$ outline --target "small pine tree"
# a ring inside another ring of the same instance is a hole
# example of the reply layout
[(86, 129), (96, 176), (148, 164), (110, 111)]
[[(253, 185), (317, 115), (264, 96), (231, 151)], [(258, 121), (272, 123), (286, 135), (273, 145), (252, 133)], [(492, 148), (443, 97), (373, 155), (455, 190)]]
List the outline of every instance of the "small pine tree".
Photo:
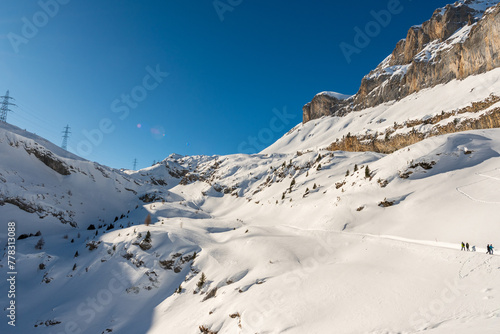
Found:
[(76, 251), (74, 255), (74, 258), (78, 257), (79, 255), (78, 251)]
[(291, 182), (290, 187), (291, 189), (296, 183), (295, 178), (293, 178)]
[(370, 178), (371, 176), (371, 172), (368, 166), (368, 164), (365, 169), (365, 178)]
[(321, 154), (319, 154), (316, 160), (316, 162), (319, 162), (322, 158)]
[(149, 230), (148, 230), (144, 240), (146, 242), (151, 242), (151, 235)]
[(280, 199), (284, 200), (285, 198), (285, 191), (282, 195), (282, 198)]
[(351, 171), (347, 170), (345, 175), (346, 177), (349, 176), (350, 172)]
[(313, 188), (313, 190), (317, 189), (317, 187), (316, 183), (314, 183)]
[(321, 164), (319, 164), (317, 168), (317, 170), (321, 170), (322, 168)]
[(305, 193), (308, 193), (309, 192), (309, 188), (306, 188)]
[(41, 237), (35, 246), (35, 249), (37, 249), (41, 250), (43, 247), (45, 243), (44, 239), (42, 238)]
[(145, 219), (144, 225), (145, 224), (147, 226), (149, 226), (151, 222), (151, 216), (149, 213)]
[(77, 267), (77, 264), (75, 263), (72, 270), (75, 271)]
[(206, 282), (206, 276), (202, 271), (202, 274), (198, 282), (197, 281), (197, 286), (200, 291)]
[(195, 251), (192, 256), (192, 260), (194, 261), (195, 260), (197, 256), (197, 252)]
[(354, 167), (354, 172), (358, 171), (358, 166), (356, 163)]
[(175, 292), (179, 294), (182, 293), (182, 285), (179, 285), (179, 286), (176, 290)]
[(306, 172), (306, 177), (310, 176), (309, 175), (309, 171)]

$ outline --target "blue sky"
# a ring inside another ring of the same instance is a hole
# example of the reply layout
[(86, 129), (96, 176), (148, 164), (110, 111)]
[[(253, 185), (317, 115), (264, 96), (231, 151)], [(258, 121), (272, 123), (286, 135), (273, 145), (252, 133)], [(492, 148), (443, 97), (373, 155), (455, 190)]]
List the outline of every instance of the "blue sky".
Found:
[[(427, 20), (435, 9), (445, 5), (447, 1), (408, 0), (331, 2), (315, 0), (304, 1), (210, 0), (191, 2), (180, 0), (143, 1), (127, 0), (43, 0), (39, 1), (5, 0), (0, 6), (0, 94), (8, 89), (18, 105), (8, 117), (8, 122), (36, 133), (60, 145), (63, 128), (69, 123), (72, 132), (68, 145), (71, 151), (91, 160), (117, 168), (132, 168), (135, 157), (140, 169), (173, 153), (185, 155), (255, 153), (273, 142), (302, 120), (302, 108), (316, 93), (327, 90), (354, 95), (362, 78), (392, 51), (397, 41), (405, 37), (409, 27)], [(374, 26), (373, 11), (378, 12), (392, 9), (389, 24)], [(366, 31), (367, 25), (375, 30), (363, 45), (355, 43), (356, 29)], [(342, 42), (358, 48), (347, 60), (340, 47)]]

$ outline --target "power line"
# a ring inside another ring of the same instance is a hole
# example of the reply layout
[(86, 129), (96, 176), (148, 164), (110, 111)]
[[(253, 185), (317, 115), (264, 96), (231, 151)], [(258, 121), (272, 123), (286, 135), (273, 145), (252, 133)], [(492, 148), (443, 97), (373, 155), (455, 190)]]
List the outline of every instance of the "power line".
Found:
[(13, 113), (9, 116), (10, 123), (15, 125), (25, 130), (26, 131), (31, 132), (36, 135), (40, 136), (47, 140), (54, 142), (57, 140), (55, 136), (59, 133), (59, 131), (43, 127), (39, 123), (35, 123), (33, 120), (27, 119), (23, 117), (17, 112)]
[(67, 150), (67, 146), (69, 135), (72, 132), (68, 131), (70, 130), (70, 128), (68, 124), (64, 129), (63, 134), (63, 140), (62, 145), (61, 147), (65, 150)]
[(6, 96), (1, 96), (0, 98), (3, 98), (3, 101), (0, 108), (0, 121), (6, 123), (7, 121), (7, 115), (9, 111), (12, 112), (12, 110), (10, 110), (9, 106), (14, 106), (16, 105), (10, 102), (11, 99), (14, 100), (13, 98), (9, 96), (9, 91), (8, 89), (5, 95)]
[(136, 170), (137, 166), (137, 159), (134, 159), (133, 164), (133, 170)]
[(49, 127), (53, 127), (55, 125), (51, 122), (47, 121), (47, 119), (44, 119), (37, 115), (38, 113), (27, 107), (21, 103), (18, 102), (18, 109), (26, 114), (29, 118), (34, 120), (37, 124), (42, 123), (47, 126)]
[(17, 121), (23, 123), (28, 123), (28, 125), (30, 125), (36, 130), (41, 129), (52, 134), (56, 132), (55, 128), (46, 126), (41, 123), (40, 123), (28, 116), (30, 118), (27, 118), (27, 116), (24, 116), (20, 113), (18, 112), (14, 114), (11, 114), (11, 118), (15, 120), (19, 120)]

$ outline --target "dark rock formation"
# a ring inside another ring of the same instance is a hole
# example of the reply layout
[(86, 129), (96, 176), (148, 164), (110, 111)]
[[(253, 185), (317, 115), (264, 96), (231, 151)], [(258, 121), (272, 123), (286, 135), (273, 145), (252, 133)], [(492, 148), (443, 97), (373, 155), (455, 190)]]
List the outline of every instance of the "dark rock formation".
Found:
[(26, 144), (25, 148), (26, 152), (33, 155), (47, 166), (58, 173), (62, 175), (70, 175), (71, 173), (67, 164), (64, 162), (56, 158), (53, 153), (47, 150), (42, 149), (38, 149), (34, 147), (28, 147)]
[(343, 115), (342, 111), (339, 115), (337, 112), (342, 109), (345, 104), (346, 104), (345, 100), (338, 99), (338, 98), (328, 94), (319, 94), (314, 97), (312, 101), (306, 104), (303, 108), (303, 122), (305, 123), (310, 120), (319, 118), (323, 116), (328, 115), (342, 116)]

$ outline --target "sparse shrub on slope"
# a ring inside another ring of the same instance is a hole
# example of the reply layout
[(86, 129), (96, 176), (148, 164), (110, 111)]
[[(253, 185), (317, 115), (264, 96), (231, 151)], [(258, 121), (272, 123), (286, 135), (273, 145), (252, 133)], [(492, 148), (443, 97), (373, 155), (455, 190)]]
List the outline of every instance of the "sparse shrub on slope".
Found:
[(150, 249), (152, 248), (151, 241), (152, 243), (151, 235), (149, 231), (147, 231), (147, 233), (144, 239), (140, 242), (139, 247), (143, 250), (145, 251)]
[(201, 290), (206, 282), (206, 275), (202, 272), (201, 276), (199, 280), (196, 285), (199, 290)]
[(219, 332), (217, 331), (213, 331), (208, 328), (209, 327), (203, 326), (199, 326), (199, 331), (200, 329), (201, 334), (216, 334)]
[(389, 201), (391, 200), (384, 199), (383, 201), (379, 203), (379, 206), (382, 207), (388, 207), (393, 206), (395, 202), (393, 201)]
[(36, 245), (35, 244), (35, 249), (41, 250), (45, 244), (45, 242), (43, 238), (40, 238)]
[(365, 178), (370, 178), (371, 180), (371, 172), (368, 165), (365, 167)]
[(86, 247), (88, 247), (90, 251), (91, 251), (98, 248), (98, 247), (101, 242), (102, 241), (91, 241), (86, 244)]
[[(461, 109), (443, 113), (428, 119), (409, 120), (401, 124), (395, 122), (391, 128), (387, 129), (385, 133), (353, 136), (350, 133), (342, 138), (337, 140), (328, 146), (327, 150), (334, 151), (365, 152), (370, 151), (380, 153), (389, 154), (408, 146), (412, 145), (429, 137), (472, 130), (483, 129), (500, 128), (500, 108), (496, 108), (481, 115), (475, 118), (469, 118), (462, 121), (456, 117), (451, 121), (452, 117), (467, 113), (477, 113), (485, 110), (500, 101), (500, 97), (492, 96), (484, 101), (471, 103), (472, 105)], [(425, 124), (434, 125), (430, 131), (425, 133), (418, 132), (415, 127), (420, 126)], [(407, 133), (393, 134), (400, 129), (412, 129)], [(440, 122), (447, 119), (451, 120), (446, 125), (436, 125)], [(384, 135), (384, 139), (378, 139), (378, 135)]]

